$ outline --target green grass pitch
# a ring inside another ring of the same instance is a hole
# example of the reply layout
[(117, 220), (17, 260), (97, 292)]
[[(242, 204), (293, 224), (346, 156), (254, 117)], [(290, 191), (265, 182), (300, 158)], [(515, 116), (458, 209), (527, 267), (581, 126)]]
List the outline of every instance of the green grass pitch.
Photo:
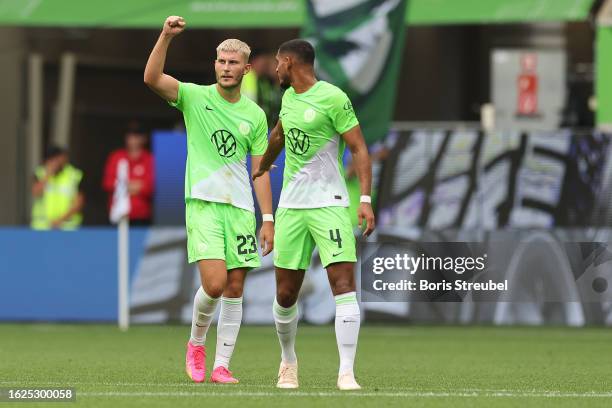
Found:
[[(501, 328), (487, 327), (363, 326), (361, 332), (355, 373), (364, 390), (343, 394), (335, 388), (338, 360), (333, 327), (299, 326), (296, 346), (300, 365), (300, 390), (278, 390), (274, 387), (280, 352), (273, 326), (242, 326), (231, 368), (241, 381), (239, 385), (192, 384), (184, 372), (184, 349), (189, 330), (187, 326), (134, 326), (126, 334), (109, 325), (5, 324), (0, 324), (0, 387), (76, 387), (77, 403), (58, 403), (20, 404), (15, 406), (154, 407), (291, 407), (312, 406), (354, 407), (369, 406), (452, 407), (612, 407), (612, 330), (601, 328)], [(210, 371), (214, 358), (215, 329), (208, 334), (208, 367)]]

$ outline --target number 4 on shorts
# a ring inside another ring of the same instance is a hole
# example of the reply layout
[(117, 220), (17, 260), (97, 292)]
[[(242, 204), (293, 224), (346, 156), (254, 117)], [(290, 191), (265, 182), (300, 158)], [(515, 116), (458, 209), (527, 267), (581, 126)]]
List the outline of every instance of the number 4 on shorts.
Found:
[[(338, 248), (342, 248), (342, 240), (339, 229), (334, 229), (336, 230), (329, 229), (330, 240), (337, 243), (338, 244)], [(334, 233), (335, 231), (335, 235), (334, 237)]]

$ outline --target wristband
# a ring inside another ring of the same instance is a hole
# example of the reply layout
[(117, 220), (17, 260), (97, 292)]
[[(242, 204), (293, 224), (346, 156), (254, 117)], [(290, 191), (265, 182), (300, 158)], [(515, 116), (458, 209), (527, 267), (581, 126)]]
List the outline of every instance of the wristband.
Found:
[(262, 221), (265, 222), (267, 221), (274, 222), (274, 219), (272, 214), (263, 214), (262, 217)]
[(360, 202), (363, 203), (371, 203), (371, 196), (367, 195), (361, 195), (360, 198)]

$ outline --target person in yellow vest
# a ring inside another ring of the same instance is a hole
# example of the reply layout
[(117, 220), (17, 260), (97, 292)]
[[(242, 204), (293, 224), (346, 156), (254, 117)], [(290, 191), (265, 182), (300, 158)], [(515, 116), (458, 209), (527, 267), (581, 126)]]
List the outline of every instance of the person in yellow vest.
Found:
[(44, 164), (36, 168), (32, 190), (33, 202), (31, 218), (31, 228), (39, 230), (58, 229), (69, 230), (78, 228), (83, 220), (81, 212), (84, 205), (84, 196), (81, 190), (81, 184), (83, 173), (68, 162), (68, 153), (63, 149), (52, 145), (47, 151)]

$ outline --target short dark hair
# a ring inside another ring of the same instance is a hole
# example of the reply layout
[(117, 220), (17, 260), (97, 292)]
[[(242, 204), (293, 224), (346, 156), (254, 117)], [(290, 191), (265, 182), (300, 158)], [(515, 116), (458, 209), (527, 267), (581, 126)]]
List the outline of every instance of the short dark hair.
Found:
[(46, 148), (44, 158), (46, 160), (62, 155), (67, 154), (67, 150), (64, 148), (60, 146), (56, 145), (51, 145)]
[(294, 39), (286, 42), (281, 45), (278, 50), (279, 54), (284, 53), (289, 53), (297, 56), (300, 61), (306, 64), (313, 65), (315, 60), (315, 51), (313, 46), (308, 41), (300, 39)]
[(146, 130), (139, 121), (133, 120), (127, 123), (125, 135), (126, 134), (136, 134), (144, 136), (148, 135)]

